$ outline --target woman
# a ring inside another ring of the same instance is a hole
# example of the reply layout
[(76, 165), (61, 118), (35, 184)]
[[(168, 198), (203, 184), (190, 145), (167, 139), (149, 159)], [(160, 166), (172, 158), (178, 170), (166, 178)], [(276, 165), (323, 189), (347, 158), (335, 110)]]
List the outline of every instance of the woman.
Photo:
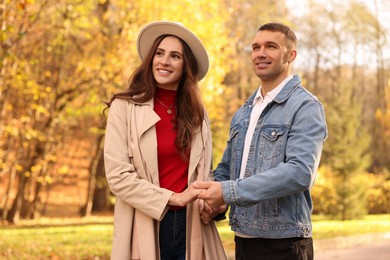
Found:
[(140, 31), (137, 41), (137, 47), (142, 63), (131, 76), (129, 86), (125, 91), (115, 94), (107, 104), (110, 108), (106, 130), (104, 154), (107, 180), (110, 188), (116, 197), (114, 220), (114, 238), (111, 259), (141, 259), (150, 260), (183, 259), (192, 260), (211, 259), (226, 259), (221, 242), (214, 224), (205, 225), (201, 223), (198, 203), (194, 202), (199, 191), (193, 189), (190, 184), (196, 180), (207, 180), (211, 166), (211, 132), (204, 108), (202, 104), (197, 84), (206, 74), (209, 64), (207, 52), (199, 39), (190, 31), (179, 23), (161, 21), (148, 24)]

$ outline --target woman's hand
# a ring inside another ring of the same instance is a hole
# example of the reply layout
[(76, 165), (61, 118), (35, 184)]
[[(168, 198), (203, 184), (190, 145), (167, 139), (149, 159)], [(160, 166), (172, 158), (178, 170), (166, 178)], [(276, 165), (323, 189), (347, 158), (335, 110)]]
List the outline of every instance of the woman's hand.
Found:
[(200, 189), (196, 189), (194, 188), (190, 185), (186, 190), (180, 193), (175, 193), (171, 196), (169, 200), (168, 205), (173, 206), (185, 207), (188, 203), (192, 202), (197, 199), (198, 194), (202, 192), (204, 190)]
[(219, 214), (225, 212), (227, 209), (227, 205), (225, 204), (221, 206), (218, 208), (211, 208), (204, 200), (200, 199), (199, 200), (199, 207), (201, 220), (203, 224), (209, 224), (213, 219), (215, 217)]

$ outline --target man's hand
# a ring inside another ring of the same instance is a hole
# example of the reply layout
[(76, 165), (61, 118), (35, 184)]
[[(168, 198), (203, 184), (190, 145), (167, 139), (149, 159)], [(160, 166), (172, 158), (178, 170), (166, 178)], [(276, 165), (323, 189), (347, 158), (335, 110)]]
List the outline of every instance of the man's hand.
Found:
[(199, 205), (200, 213), (201, 220), (203, 224), (209, 224), (211, 220), (212, 221), (214, 217), (221, 213), (225, 212), (227, 208), (227, 205), (225, 204), (218, 208), (211, 208), (204, 200), (200, 199), (198, 201)]
[(219, 209), (222, 205), (226, 204), (225, 203), (223, 199), (222, 188), (222, 184), (219, 182), (209, 182), (195, 181), (192, 185), (193, 188), (202, 190), (197, 197), (199, 198), (197, 199), (202, 199), (213, 209)]

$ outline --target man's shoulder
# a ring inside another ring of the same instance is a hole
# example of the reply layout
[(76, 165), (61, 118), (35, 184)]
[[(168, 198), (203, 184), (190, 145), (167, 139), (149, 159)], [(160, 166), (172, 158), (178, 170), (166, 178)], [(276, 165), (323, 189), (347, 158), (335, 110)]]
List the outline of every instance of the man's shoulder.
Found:
[(313, 93), (301, 85), (300, 87), (302, 94), (303, 95), (307, 96), (308, 99), (312, 99), (318, 101), (319, 101), (317, 96)]

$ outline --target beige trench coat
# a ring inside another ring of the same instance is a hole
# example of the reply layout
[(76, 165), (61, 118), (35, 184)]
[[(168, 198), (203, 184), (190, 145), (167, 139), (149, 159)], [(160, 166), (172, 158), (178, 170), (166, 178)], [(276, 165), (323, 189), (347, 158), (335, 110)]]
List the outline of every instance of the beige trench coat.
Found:
[[(158, 238), (159, 222), (163, 217), (168, 209), (167, 205), (172, 192), (159, 187), (159, 178), (157, 156), (157, 143), (155, 125), (160, 119), (153, 109), (153, 100), (146, 103), (135, 103), (119, 99), (115, 99), (110, 108), (106, 130), (104, 153), (106, 175), (109, 187), (116, 197), (114, 216), (114, 235), (111, 259), (116, 260), (134, 259), (151, 260), (159, 260), (159, 242)], [(206, 225), (201, 223), (197, 201), (187, 205), (187, 245), (186, 260), (221, 260), (226, 258), (221, 241), (214, 223)], [(197, 134), (191, 148), (188, 177), (189, 184), (196, 180), (207, 180), (209, 176), (212, 155), (211, 138), (210, 128), (206, 119), (203, 124), (202, 131)]]

